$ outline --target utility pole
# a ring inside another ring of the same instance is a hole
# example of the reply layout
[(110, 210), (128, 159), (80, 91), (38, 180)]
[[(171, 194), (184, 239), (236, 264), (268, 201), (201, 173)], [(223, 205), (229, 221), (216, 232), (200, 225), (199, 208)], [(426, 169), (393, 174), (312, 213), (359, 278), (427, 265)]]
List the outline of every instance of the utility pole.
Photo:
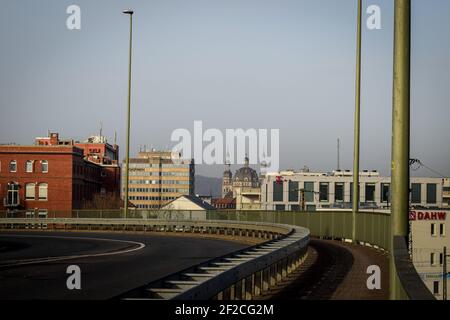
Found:
[(127, 126), (126, 149), (126, 159), (125, 163), (126, 167), (125, 174), (125, 185), (124, 208), (124, 218), (126, 219), (128, 216), (129, 180), (129, 170), (130, 148), (130, 124), (131, 102), (131, 98), (132, 64), (132, 32), (133, 10), (128, 10), (123, 11), (124, 14), (128, 14), (130, 18), (129, 51), (129, 64), (128, 85), (128, 89), (127, 122)]
[(392, 181), (391, 186), (391, 236), (390, 259), (390, 298), (394, 300), (400, 298), (400, 285), (395, 266), (394, 249), (393, 245), (395, 237), (402, 237), (407, 239), (409, 226), (408, 222), (409, 210), (409, 166), (410, 144), (410, 60), (411, 38), (411, 0), (395, 0), (394, 6), (395, 10), (394, 17), (394, 59), (393, 92), (392, 135), (392, 158), (391, 177)]
[(338, 137), (337, 142), (337, 169), (339, 172), (340, 168), (340, 140)]
[(356, 216), (359, 209), (359, 175), (360, 141), (360, 116), (361, 94), (361, 53), (362, 31), (362, 0), (358, 0), (358, 8), (357, 37), (356, 68), (356, 77), (355, 100), (354, 141), (353, 177), (353, 188), (352, 211), (352, 239), (355, 244), (356, 241)]
[(444, 246), (443, 251), (443, 300), (446, 301), (447, 299), (447, 279), (449, 274), (447, 270), (447, 257), (450, 257), (450, 255), (447, 255), (447, 248), (448, 247)]

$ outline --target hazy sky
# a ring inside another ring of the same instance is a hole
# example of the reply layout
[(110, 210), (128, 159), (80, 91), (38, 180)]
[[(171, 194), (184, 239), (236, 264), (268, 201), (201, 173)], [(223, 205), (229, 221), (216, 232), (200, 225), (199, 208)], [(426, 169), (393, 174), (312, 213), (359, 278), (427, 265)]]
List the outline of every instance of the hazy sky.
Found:
[[(0, 15), (0, 120), (0, 143), (31, 144), (35, 136), (47, 135), (47, 130), (59, 132), (63, 137), (81, 140), (98, 131), (99, 121), (103, 122), (103, 130), (111, 143), (116, 129), (123, 156), (125, 138), (128, 56), (128, 17), (121, 14), (122, 8), (134, 8), (134, 47), (132, 119), (132, 155), (145, 145), (157, 148), (172, 147), (170, 136), (174, 129), (185, 128), (192, 130), (194, 120), (202, 120), (205, 128), (246, 128), (280, 129), (280, 147), (281, 167), (298, 169), (306, 165), (315, 170), (330, 170), (336, 167), (336, 138), (341, 138), (341, 168), (352, 168), (356, 18), (356, 0), (114, 0), (39, 0), (2, 0)], [(412, 69), (412, 120), (411, 155), (445, 175), (450, 176), (450, 60), (450, 0), (413, 0)], [(392, 94), (393, 0), (365, 0), (363, 6), (380, 5), (382, 12), (382, 30), (363, 29), (361, 143), (361, 169), (380, 169), (385, 175), (390, 173)], [(81, 31), (71, 31), (66, 28), (66, 7), (72, 4), (81, 6)], [(200, 174), (220, 175), (223, 168), (196, 168)], [(416, 175), (433, 175), (425, 170), (419, 170)]]

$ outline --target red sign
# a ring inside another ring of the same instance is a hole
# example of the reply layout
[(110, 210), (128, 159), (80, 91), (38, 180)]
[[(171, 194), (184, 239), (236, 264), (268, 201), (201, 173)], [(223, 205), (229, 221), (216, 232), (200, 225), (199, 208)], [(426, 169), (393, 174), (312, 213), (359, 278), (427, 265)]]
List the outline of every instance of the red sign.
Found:
[(409, 219), (414, 221), (419, 220), (442, 220), (440, 221), (446, 220), (446, 212), (442, 211), (410, 211), (409, 218)]

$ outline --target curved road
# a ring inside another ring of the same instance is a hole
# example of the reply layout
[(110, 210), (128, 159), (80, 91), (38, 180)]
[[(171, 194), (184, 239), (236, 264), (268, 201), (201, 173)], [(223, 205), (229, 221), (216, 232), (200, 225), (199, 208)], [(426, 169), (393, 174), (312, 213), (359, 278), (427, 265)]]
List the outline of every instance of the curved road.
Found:
[[(140, 234), (61, 232), (2, 232), (0, 236), (0, 299), (107, 299), (170, 274), (210, 259), (247, 247), (248, 245), (228, 241), (190, 237), (176, 237)], [(66, 281), (69, 276), (66, 272), (69, 265), (78, 265), (81, 270), (81, 290), (67, 290)]]

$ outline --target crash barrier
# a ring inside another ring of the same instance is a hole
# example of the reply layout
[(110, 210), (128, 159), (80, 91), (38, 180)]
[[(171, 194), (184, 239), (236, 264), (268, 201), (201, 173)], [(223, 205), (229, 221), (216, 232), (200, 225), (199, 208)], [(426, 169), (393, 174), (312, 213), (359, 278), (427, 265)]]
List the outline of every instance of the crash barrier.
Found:
[(173, 299), (180, 300), (213, 299), (249, 300), (275, 285), (299, 267), (306, 258), (309, 241), (309, 230), (302, 227), (286, 225), (255, 222), (234, 221), (192, 220), (121, 219), (71, 218), (49, 218), (45, 219), (25, 218), (5, 218), (0, 220), (0, 228), (19, 229), (28, 228), (32, 225), (39, 226), (45, 225), (48, 227), (66, 230), (84, 230), (141, 231), (183, 232), (259, 238), (262, 243), (228, 255), (216, 258), (169, 276), (148, 285), (133, 290), (121, 296), (122, 299)]

